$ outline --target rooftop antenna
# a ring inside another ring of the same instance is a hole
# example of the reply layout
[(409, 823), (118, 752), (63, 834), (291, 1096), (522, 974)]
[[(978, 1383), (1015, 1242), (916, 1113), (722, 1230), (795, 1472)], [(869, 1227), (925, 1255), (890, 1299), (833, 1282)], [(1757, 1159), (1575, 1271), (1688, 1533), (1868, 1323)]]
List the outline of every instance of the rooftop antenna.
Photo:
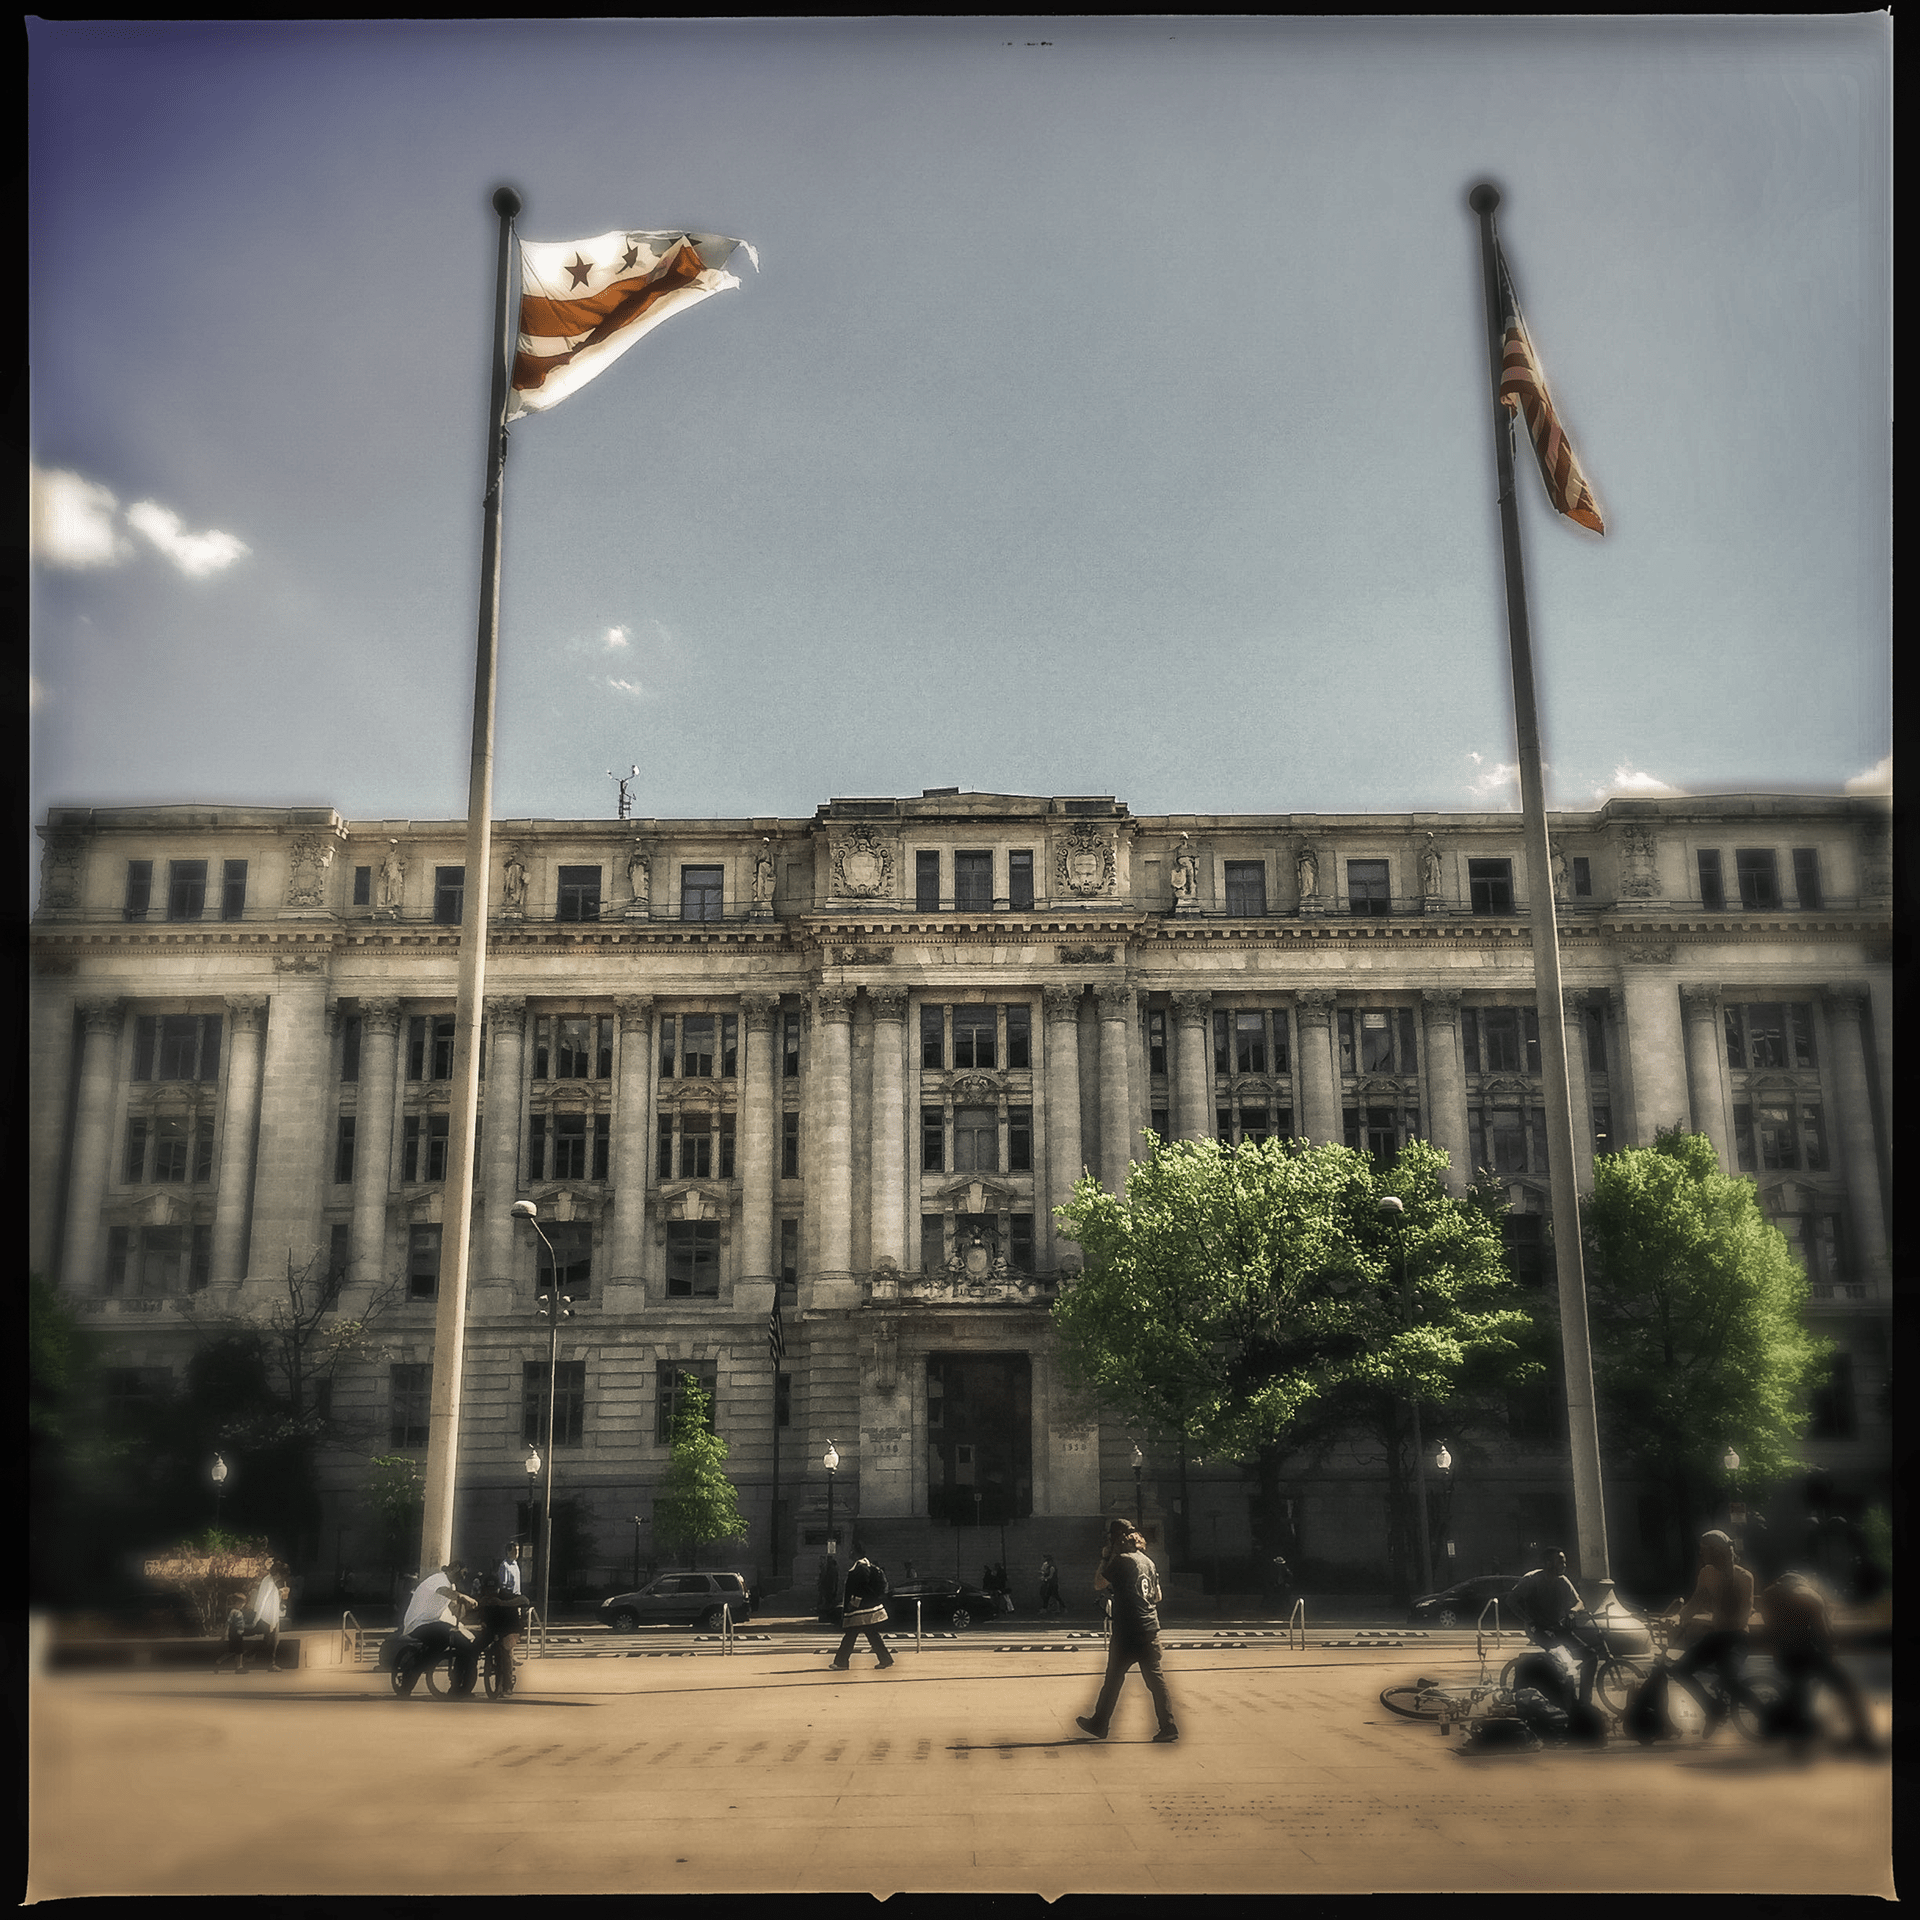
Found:
[(607, 777), (614, 779), (618, 782), (618, 810), (617, 817), (622, 820), (630, 819), (631, 812), (631, 801), (629, 793), (630, 782), (637, 778), (639, 768), (635, 765), (630, 767), (628, 776), (622, 777), (609, 770)]

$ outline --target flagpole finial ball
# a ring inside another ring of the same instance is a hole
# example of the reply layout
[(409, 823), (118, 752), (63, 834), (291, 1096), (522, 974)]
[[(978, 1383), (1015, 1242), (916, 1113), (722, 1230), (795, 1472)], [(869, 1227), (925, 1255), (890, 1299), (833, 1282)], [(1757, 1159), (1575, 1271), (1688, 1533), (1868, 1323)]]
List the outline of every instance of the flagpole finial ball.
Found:
[(522, 209), (522, 199), (512, 187), (502, 186), (496, 190), (492, 197), (492, 206), (496, 213), (507, 218), (515, 217)]
[(1478, 215), (1484, 216), (1493, 212), (1500, 205), (1501, 196), (1497, 188), (1488, 183), (1481, 183), (1473, 188), (1469, 195), (1469, 207)]

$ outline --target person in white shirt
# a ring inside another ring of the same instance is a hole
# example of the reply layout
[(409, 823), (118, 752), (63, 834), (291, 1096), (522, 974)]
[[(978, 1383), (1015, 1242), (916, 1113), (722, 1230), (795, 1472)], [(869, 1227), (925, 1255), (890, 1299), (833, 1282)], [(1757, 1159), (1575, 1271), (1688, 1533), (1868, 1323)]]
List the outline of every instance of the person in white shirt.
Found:
[(494, 1578), (502, 1592), (518, 1595), (522, 1592), (519, 1562), (519, 1543), (511, 1539), (505, 1546), (503, 1558), (494, 1570)]
[(460, 1615), (474, 1606), (460, 1586), (466, 1570), (463, 1564), (454, 1559), (418, 1582), (403, 1615), (401, 1633), (431, 1656), (453, 1649), (457, 1656), (457, 1691), (470, 1692), (477, 1663), (470, 1640), (458, 1630)]
[(234, 1612), (228, 1617), (226, 1653), (234, 1659), (237, 1673), (247, 1673), (246, 1640), (252, 1638), (263, 1641), (266, 1670), (276, 1671), (277, 1646), (284, 1613), (284, 1600), (288, 1585), (289, 1571), (284, 1561), (275, 1560), (257, 1584), (244, 1613)]

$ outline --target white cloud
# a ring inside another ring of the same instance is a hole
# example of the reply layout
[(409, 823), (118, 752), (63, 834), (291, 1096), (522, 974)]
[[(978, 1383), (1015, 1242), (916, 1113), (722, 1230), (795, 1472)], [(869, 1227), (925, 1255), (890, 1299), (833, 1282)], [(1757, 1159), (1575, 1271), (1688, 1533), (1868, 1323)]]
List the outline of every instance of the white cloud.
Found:
[(218, 530), (195, 533), (185, 532), (177, 515), (153, 501), (141, 501), (127, 510), (127, 523), (155, 546), (180, 571), (196, 579), (223, 570), (251, 552), (248, 546), (234, 535)]
[(134, 551), (114, 524), (119, 504), (110, 489), (67, 470), (42, 470), (30, 464), (30, 539), (33, 558), (51, 566), (76, 569), (118, 565)]
[(629, 649), (631, 643), (629, 631), (625, 626), (614, 626), (609, 629), (605, 637), (605, 646), (610, 651)]
[(1467, 783), (1467, 791), (1484, 805), (1502, 808), (1515, 808), (1519, 805), (1518, 764), (1488, 763), (1478, 752), (1469, 752), (1468, 757), (1476, 770)]
[(641, 682), (609, 677), (605, 684), (613, 691), (644, 699), (647, 695), (647, 691)]
[(1892, 757), (1890, 753), (1873, 767), (1845, 781), (1844, 790), (1849, 793), (1873, 794), (1892, 793)]
[(1684, 790), (1670, 784), (1651, 773), (1635, 767), (1629, 762), (1622, 762), (1614, 769), (1611, 780), (1594, 789), (1596, 799), (1615, 797), (1674, 797), (1682, 795)]

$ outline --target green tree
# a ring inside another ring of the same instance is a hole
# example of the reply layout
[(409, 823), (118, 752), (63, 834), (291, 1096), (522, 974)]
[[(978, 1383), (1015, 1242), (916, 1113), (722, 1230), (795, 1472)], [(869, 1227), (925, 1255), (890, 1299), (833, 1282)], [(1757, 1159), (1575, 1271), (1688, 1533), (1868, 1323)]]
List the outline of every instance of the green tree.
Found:
[(192, 1609), (203, 1634), (211, 1636), (221, 1632), (231, 1606), (246, 1604), (273, 1559), (267, 1540), (209, 1527), (150, 1562), (148, 1577), (159, 1587), (177, 1594)]
[[(1445, 1403), (1538, 1368), (1525, 1347), (1530, 1327), (1505, 1268), (1499, 1224), (1486, 1207), (1446, 1193), (1444, 1153), (1411, 1142), (1388, 1167), (1343, 1146), (1278, 1140), (1231, 1149), (1201, 1141), (1153, 1145), (1117, 1196), (1085, 1178), (1056, 1218), (1086, 1254), (1085, 1271), (1052, 1309), (1066, 1376), (1111, 1408), (1185, 1443), (1195, 1457), (1255, 1461), (1263, 1481), (1254, 1511), (1272, 1525), (1277, 1489), (1268, 1485), (1289, 1455), (1317, 1445), (1385, 1400)], [(1404, 1435), (1396, 1424), (1386, 1458), (1395, 1539), (1406, 1539)], [(1397, 1226), (1378, 1211), (1388, 1193), (1403, 1202)]]
[(380, 1530), (382, 1545), (390, 1577), (397, 1578), (414, 1555), (425, 1498), (419, 1462), (408, 1454), (372, 1455), (366, 1493)]
[(729, 1452), (726, 1441), (706, 1427), (711, 1400), (695, 1376), (683, 1375), (673, 1422), (670, 1461), (653, 1506), (655, 1537), (687, 1552), (690, 1565), (696, 1564), (699, 1547), (718, 1540), (744, 1540), (749, 1526), (738, 1509), (737, 1492), (723, 1470)]
[(1604, 1449), (1668, 1495), (1676, 1577), (1684, 1583), (1692, 1564), (1692, 1538), (1701, 1512), (1721, 1479), (1719, 1459), (1731, 1442), (1742, 1458), (1742, 1479), (1751, 1485), (1780, 1480), (1800, 1466), (1795, 1445), (1806, 1425), (1808, 1393), (1822, 1379), (1830, 1347), (1808, 1335), (1802, 1320), (1808, 1287), (1783, 1235), (1762, 1216), (1753, 1182), (1723, 1173), (1709, 1139), (1677, 1129), (1660, 1132), (1651, 1148), (1629, 1148), (1596, 1160), (1593, 1192), (1583, 1212), (1588, 1245), (1589, 1320)]

